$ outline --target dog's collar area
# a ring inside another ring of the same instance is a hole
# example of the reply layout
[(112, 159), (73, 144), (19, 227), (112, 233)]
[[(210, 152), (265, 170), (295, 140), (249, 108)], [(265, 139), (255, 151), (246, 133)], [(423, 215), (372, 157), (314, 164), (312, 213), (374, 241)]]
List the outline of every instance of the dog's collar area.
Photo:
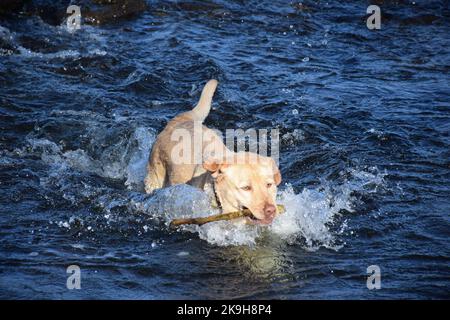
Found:
[(216, 185), (215, 187), (216, 180), (214, 179), (212, 183), (212, 186), (215, 203), (214, 207), (221, 210), (222, 212), (222, 208), (221, 203), (216, 190)]

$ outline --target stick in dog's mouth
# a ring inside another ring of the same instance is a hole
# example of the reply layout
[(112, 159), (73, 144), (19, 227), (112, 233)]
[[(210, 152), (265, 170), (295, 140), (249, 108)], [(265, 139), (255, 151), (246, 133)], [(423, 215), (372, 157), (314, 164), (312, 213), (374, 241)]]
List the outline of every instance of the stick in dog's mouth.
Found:
[(240, 209), (241, 212), (248, 212), (245, 216), (247, 219), (249, 223), (259, 225), (267, 225), (271, 223), (273, 219), (269, 220), (265, 218), (263, 219), (261, 219), (257, 217), (253, 214), (251, 210), (244, 206), (241, 206)]
[(247, 211), (250, 213), (246, 215), (246, 217), (250, 222), (251, 223), (259, 223), (260, 219), (257, 218), (250, 209), (245, 206), (240, 206), (239, 211)]
[[(256, 219), (251, 212), (246, 208), (236, 212), (232, 212), (228, 213), (215, 215), (207, 217), (191, 218), (185, 218), (175, 219), (171, 221), (170, 226), (175, 227), (180, 225), (191, 224), (202, 225), (206, 223), (224, 220), (231, 220), (244, 217), (247, 218), (253, 217)], [(285, 207), (282, 205), (277, 205), (278, 212), (281, 213), (285, 212)], [(258, 220), (253, 220), (253, 219), (249, 221), (256, 221), (253, 223), (258, 224)]]

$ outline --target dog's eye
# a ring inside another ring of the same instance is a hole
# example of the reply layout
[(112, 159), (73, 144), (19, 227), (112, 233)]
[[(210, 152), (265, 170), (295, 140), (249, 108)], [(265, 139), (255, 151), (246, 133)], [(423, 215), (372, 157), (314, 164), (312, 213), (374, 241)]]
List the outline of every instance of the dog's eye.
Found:
[(266, 187), (267, 185), (267, 188), (271, 188), (273, 184), (271, 183), (267, 183)]
[(246, 191), (250, 191), (252, 189), (251, 186), (245, 186), (241, 188), (242, 190)]

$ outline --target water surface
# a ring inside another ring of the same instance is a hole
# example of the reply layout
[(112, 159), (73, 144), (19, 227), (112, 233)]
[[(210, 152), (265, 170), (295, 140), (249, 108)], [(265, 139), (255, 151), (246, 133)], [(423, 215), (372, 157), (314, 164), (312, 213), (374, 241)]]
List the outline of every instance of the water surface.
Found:
[[(224, 298), (271, 299), (418, 299), (450, 298), (450, 200), (449, 10), (447, 1), (385, 1), (382, 5), (382, 30), (370, 31), (365, 24), (367, 1), (290, 2), (286, 1), (216, 1), (200, 6), (197, 2), (149, 1), (149, 9), (136, 18), (98, 26), (83, 25), (75, 34), (67, 31), (65, 24), (51, 25), (36, 16), (15, 16), (0, 20), (1, 49), (0, 54), (0, 297), (10, 299), (220, 299)], [(185, 186), (168, 189), (152, 197), (143, 194), (142, 183), (149, 151), (155, 138), (171, 117), (194, 106), (205, 80), (216, 77), (220, 83), (206, 126), (223, 130), (230, 128), (276, 128), (280, 130), (280, 166), (283, 178), (279, 196), (289, 211), (268, 229), (237, 228), (225, 222), (174, 231), (166, 226), (171, 217), (188, 212), (207, 212), (208, 206), (202, 194)], [(66, 267), (72, 264), (81, 266), (81, 290), (66, 289)], [(367, 290), (367, 266), (378, 265), (382, 273), (382, 289)]]

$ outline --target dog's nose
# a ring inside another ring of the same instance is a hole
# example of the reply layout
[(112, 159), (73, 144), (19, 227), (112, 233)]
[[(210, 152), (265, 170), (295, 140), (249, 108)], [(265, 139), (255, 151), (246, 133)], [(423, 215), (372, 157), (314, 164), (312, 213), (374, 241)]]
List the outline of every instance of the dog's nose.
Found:
[(264, 212), (266, 216), (273, 217), (275, 215), (276, 211), (276, 207), (274, 205), (270, 204), (266, 204), (264, 208)]

